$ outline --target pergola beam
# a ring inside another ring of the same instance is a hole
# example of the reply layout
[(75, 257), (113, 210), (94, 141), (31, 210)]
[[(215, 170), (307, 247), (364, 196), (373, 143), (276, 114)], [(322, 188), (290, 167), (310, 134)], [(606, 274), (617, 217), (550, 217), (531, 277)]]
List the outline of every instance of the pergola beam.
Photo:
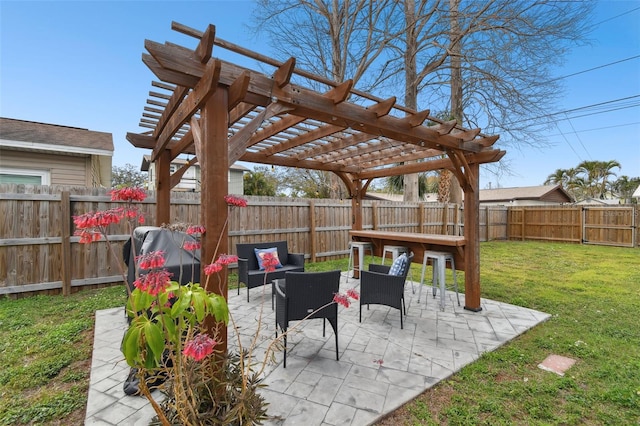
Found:
[(153, 135), (157, 138), (164, 129), (168, 123), (169, 118), (173, 115), (176, 110), (180, 105), (184, 98), (187, 94), (189, 90), (187, 87), (178, 86), (170, 97), (168, 102), (164, 109), (157, 125), (155, 129)]
[[(392, 176), (417, 173), (445, 169), (453, 170), (455, 166), (449, 158), (440, 159), (418, 162), (392, 167), (382, 168), (355, 174), (362, 179), (369, 179)], [(495, 150), (474, 154), (466, 154), (468, 164), (486, 163), (499, 161), (504, 155), (504, 151)]]
[[(354, 104), (347, 104), (342, 101), (350, 94), (352, 82), (346, 81), (331, 91), (335, 96), (332, 109), (327, 99), (319, 99), (317, 93), (297, 86), (287, 85), (280, 87), (273, 84), (273, 80), (259, 74), (252, 74), (248, 92), (255, 94), (259, 98), (271, 98), (275, 96), (278, 100), (296, 107), (293, 114), (333, 124), (338, 120), (344, 121), (345, 127), (357, 126), (354, 129), (374, 134), (380, 134), (394, 138), (407, 139), (416, 144), (435, 144), (444, 147), (476, 152), (483, 147), (472, 143), (463, 144), (463, 139), (441, 132), (455, 128), (455, 120), (451, 125), (451, 129), (446, 129), (447, 125), (432, 131), (427, 126), (413, 125), (418, 121), (422, 122), (429, 115), (427, 110), (402, 119), (386, 115), (378, 117), (377, 112)], [(188, 49), (173, 45), (155, 43), (147, 40), (145, 46), (161, 66), (168, 71), (200, 77), (204, 72), (203, 65), (197, 61), (193, 52)], [(244, 69), (222, 61), (222, 69), (220, 83), (229, 85)], [(345, 96), (340, 96), (341, 91)]]
[[(375, 136), (364, 133), (356, 133), (346, 137), (340, 138), (336, 141), (319, 146), (315, 146), (297, 155), (298, 158), (305, 157), (307, 158), (312, 157), (317, 157), (329, 153), (344, 149), (375, 138)], [(340, 128), (341, 131), (345, 127), (326, 125), (325, 128)]]
[(266, 108), (257, 116), (247, 124), (243, 126), (241, 130), (229, 139), (229, 163), (232, 164), (239, 159), (246, 150), (246, 149), (256, 143), (250, 137), (260, 128), (264, 121), (291, 110), (279, 103), (273, 103)]
[(170, 140), (179, 128), (194, 115), (198, 109), (206, 102), (216, 89), (221, 66), (220, 62), (216, 60), (209, 63), (204, 77), (198, 82), (196, 86), (170, 116), (167, 120), (166, 126), (158, 136), (158, 142), (152, 153), (152, 162), (156, 159), (160, 152), (165, 149)]

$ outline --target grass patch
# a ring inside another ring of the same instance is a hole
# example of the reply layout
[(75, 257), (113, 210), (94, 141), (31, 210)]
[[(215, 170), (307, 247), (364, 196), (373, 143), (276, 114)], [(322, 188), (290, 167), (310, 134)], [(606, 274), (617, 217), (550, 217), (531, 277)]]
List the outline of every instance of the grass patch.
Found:
[[(491, 242), (481, 244), (481, 280), (483, 297), (551, 313), (552, 318), (494, 352), (488, 353), (381, 421), (378, 425), (514, 425), (617, 425), (638, 424), (640, 414), (640, 249), (530, 242)], [(95, 310), (124, 306), (126, 293), (122, 286), (82, 292), (69, 296), (39, 296), (18, 300), (0, 299), (0, 425), (36, 424), (43, 425), (82, 424), (86, 405)], [(538, 369), (537, 365), (549, 354), (569, 356), (579, 361), (563, 377)], [(347, 259), (305, 265), (308, 271), (346, 270)], [(413, 280), (419, 280), (421, 265), (413, 264)], [(233, 289), (238, 277), (233, 273), (228, 280)], [(464, 288), (464, 274), (459, 274), (460, 288)]]
[[(551, 314), (551, 319), (495, 351), (484, 355), (447, 380), (439, 384), (379, 423), (385, 425), (445, 424), (450, 425), (482, 424), (487, 425), (515, 424), (524, 425), (621, 425), (638, 424), (640, 417), (640, 278), (640, 251), (635, 249), (599, 246), (528, 242), (490, 242), (481, 244), (481, 281), (482, 297), (536, 309)], [(537, 365), (551, 353), (573, 358), (578, 361), (563, 377), (538, 369)]]
[(79, 420), (76, 424), (83, 423), (86, 403), (93, 338), (94, 314), (96, 310), (122, 306), (126, 300), (126, 290), (121, 286), (95, 290), (89, 290), (76, 293), (68, 297), (58, 296), (37, 296), (15, 300), (0, 297), (0, 407), (0, 425), (27, 424), (58, 424), (62, 420), (72, 418)]

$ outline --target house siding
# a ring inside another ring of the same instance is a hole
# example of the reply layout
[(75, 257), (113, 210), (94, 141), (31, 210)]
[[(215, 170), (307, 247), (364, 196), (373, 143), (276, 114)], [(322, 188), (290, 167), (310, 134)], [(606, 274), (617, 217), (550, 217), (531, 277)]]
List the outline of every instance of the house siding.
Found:
[(44, 170), (49, 171), (51, 185), (91, 186), (88, 178), (87, 169), (87, 161), (90, 165), (90, 160), (88, 156), (70, 156), (66, 155), (18, 151), (3, 149), (0, 158), (0, 166), (5, 167)]
[[(201, 172), (200, 166), (197, 164), (188, 168), (186, 172), (182, 175), (180, 182), (176, 186), (172, 188), (172, 191), (189, 191), (200, 192)], [(244, 182), (243, 178), (245, 169), (244, 167), (240, 168), (232, 166), (229, 170), (228, 175), (228, 194), (240, 195), (244, 195)], [(150, 191), (156, 188), (156, 164), (149, 161), (149, 156), (144, 156), (141, 171), (148, 171), (146, 186)], [(182, 161), (176, 161), (172, 162), (170, 172), (173, 173), (185, 164), (184, 160)]]
[(243, 195), (243, 176), (244, 174), (242, 170), (229, 170), (229, 194), (239, 195)]
[(566, 203), (571, 202), (571, 200), (566, 198), (563, 194), (557, 191), (554, 191), (549, 193), (541, 198), (541, 200), (545, 201), (551, 204), (562, 203)]

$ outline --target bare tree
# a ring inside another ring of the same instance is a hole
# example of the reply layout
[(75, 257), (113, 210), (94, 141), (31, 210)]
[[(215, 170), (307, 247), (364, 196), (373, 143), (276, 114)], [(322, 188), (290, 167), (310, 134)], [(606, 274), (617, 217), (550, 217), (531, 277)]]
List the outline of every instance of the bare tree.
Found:
[[(254, 15), (254, 31), (268, 34), (273, 48), (280, 59), (285, 60), (292, 56), (296, 58), (297, 66), (315, 73), (336, 82), (342, 82), (349, 79), (353, 80), (355, 86), (367, 92), (382, 86), (390, 72), (384, 56), (387, 52), (387, 46), (393, 38), (389, 33), (391, 27), (395, 2), (391, 0), (382, 0), (373, 2), (369, 0), (344, 1), (332, 0), (259, 0)], [(329, 190), (325, 195), (322, 189), (317, 192), (318, 196), (334, 198), (343, 198), (345, 190), (340, 180), (332, 172), (316, 172), (315, 177), (323, 190)], [(287, 173), (297, 176), (305, 173), (289, 171)], [(318, 82), (308, 81), (311, 86), (316, 86)], [(316, 191), (312, 191), (308, 195), (313, 196)]]
[(316, 198), (325, 198), (342, 199), (348, 197), (347, 191), (342, 182), (331, 178), (331, 174), (318, 170), (285, 167), (279, 169), (279, 188), (284, 190), (293, 197)]
[(112, 166), (112, 175), (111, 184), (113, 188), (118, 188), (126, 186), (138, 187), (142, 187), (145, 185), (147, 178), (147, 173), (139, 171), (139, 168), (131, 164), (128, 163), (121, 167), (117, 166)]
[(386, 58), (387, 47), (393, 37), (390, 33), (394, 17), (395, 1), (389, 0), (372, 1), (368, 0), (258, 0), (253, 16), (253, 28), (256, 33), (268, 35), (276, 55), (280, 59), (285, 60), (293, 56), (297, 61), (297, 66), (337, 82), (352, 79), (355, 86), (364, 91), (371, 91), (382, 85), (390, 72)]
[[(544, 143), (540, 131), (550, 125), (549, 114), (561, 93), (559, 81), (551, 78), (552, 67), (561, 64), (565, 55), (570, 49), (583, 41), (588, 32), (589, 18), (593, 5), (593, 1), (575, 2), (560, 2), (553, 0), (488, 0), (483, 2), (460, 0), (397, 0), (404, 4), (403, 11), (407, 30), (393, 42), (397, 52), (396, 71), (400, 74), (406, 74), (405, 85), (417, 87), (416, 91), (404, 90), (408, 94), (417, 93), (417, 106), (422, 105), (448, 112), (464, 127), (481, 127), (486, 133), (501, 133), (500, 143), (505, 146), (516, 146), (520, 144), (538, 145)], [(415, 65), (406, 63), (409, 59), (415, 61)], [(459, 190), (451, 201), (457, 201)], [(409, 105), (410, 99), (404, 100)]]
[[(553, 67), (560, 65), (569, 50), (584, 41), (589, 29), (589, 18), (595, 1), (519, 0), (384, 0), (379, 1), (357, 0), (259, 0), (255, 15), (256, 27), (270, 36), (274, 47), (283, 59), (295, 55), (300, 66), (340, 82), (350, 78), (363, 90), (375, 90), (382, 96), (387, 96), (390, 89), (382, 84), (404, 81), (405, 105), (417, 110), (422, 106), (453, 115), (463, 127), (479, 127), (489, 134), (499, 133), (501, 146), (538, 145), (545, 143), (541, 131), (552, 124), (549, 113), (562, 92), (558, 80), (551, 77)], [(405, 190), (417, 196), (417, 179), (408, 178), (404, 183), (414, 188)]]

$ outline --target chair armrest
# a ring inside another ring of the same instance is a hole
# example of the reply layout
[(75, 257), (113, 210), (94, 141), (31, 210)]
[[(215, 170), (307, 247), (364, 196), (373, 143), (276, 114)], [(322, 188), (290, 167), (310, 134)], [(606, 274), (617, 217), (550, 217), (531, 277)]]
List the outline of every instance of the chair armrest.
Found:
[[(275, 296), (276, 300), (275, 307), (275, 311), (276, 326), (279, 326), (283, 333), (288, 327), (287, 309), (286, 296), (281, 287), (277, 283), (274, 285), (275, 289)], [(276, 335), (277, 333), (277, 327), (276, 329)]]
[(276, 293), (282, 298), (284, 299), (286, 296), (282, 286), (286, 284), (285, 279), (277, 279), (273, 281)]
[(390, 270), (391, 266), (382, 265), (378, 264), (369, 264), (369, 271), (374, 272), (386, 274), (388, 274)]
[(246, 285), (248, 285), (248, 259), (238, 258), (238, 278), (239, 282), (243, 282)]
[(300, 253), (288, 253), (288, 264), (298, 266), (302, 266), (303, 268), (305, 261), (304, 254)]

